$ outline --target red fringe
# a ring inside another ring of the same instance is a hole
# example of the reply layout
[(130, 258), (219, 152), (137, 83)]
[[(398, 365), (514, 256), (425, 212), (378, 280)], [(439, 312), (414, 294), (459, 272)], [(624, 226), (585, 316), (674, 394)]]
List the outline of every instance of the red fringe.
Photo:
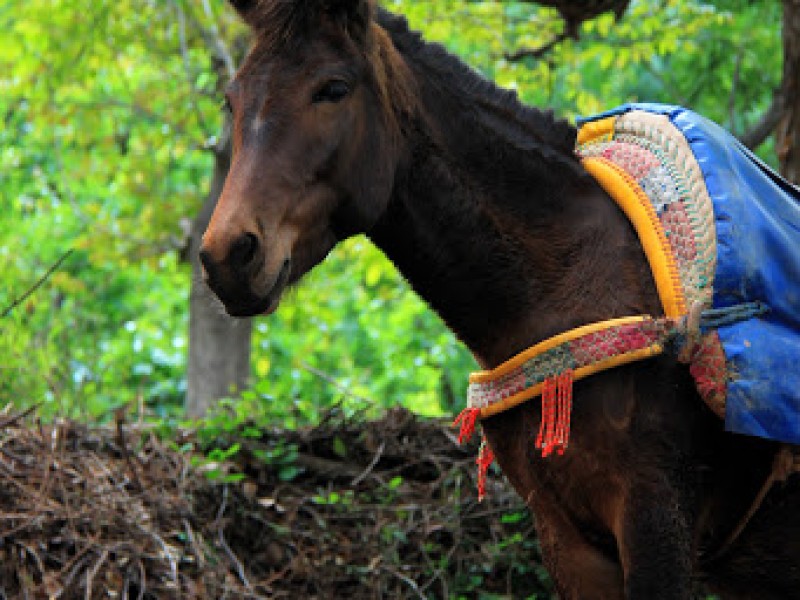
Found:
[[(543, 383), (541, 398), (542, 416), (540, 427), (536, 440), (536, 448), (542, 451), (542, 457), (546, 458), (555, 452), (562, 456), (569, 443), (571, 420), (573, 385), (574, 378), (572, 369), (568, 369), (561, 374), (547, 378)], [(486, 497), (486, 484), (488, 471), (495, 458), (494, 454), (485, 437), (483, 437), (476, 463), (478, 467), (478, 498), (480, 502)], [(454, 419), (453, 426), (461, 425), (457, 442), (462, 445), (473, 436), (480, 413), (479, 408), (466, 408)]]
[(572, 404), (573, 370), (568, 370), (563, 373), (547, 378), (543, 383), (543, 388), (541, 397), (542, 417), (538, 434), (536, 440), (535, 447), (541, 450), (544, 458), (548, 457), (555, 451), (562, 455), (567, 447), (570, 433), (570, 423)]
[(557, 431), (557, 437), (556, 442), (558, 446), (557, 450), (559, 455), (563, 455), (568, 446), (571, 427), (571, 419), (573, 384), (573, 371), (569, 369), (559, 376), (558, 386), (559, 394), (559, 414), (556, 431)]
[(478, 479), (477, 483), (478, 491), (478, 500), (482, 502), (486, 495), (486, 483), (488, 470), (495, 458), (492, 450), (484, 436), (482, 441), (478, 457), (477, 456), (476, 462), (478, 469)]
[(455, 419), (452, 425), (456, 426), (461, 422), (461, 428), (458, 437), (458, 443), (462, 444), (468, 441), (473, 436), (475, 429), (477, 420), (480, 414), (480, 409), (476, 408), (465, 408)]
[(556, 377), (549, 377), (543, 383), (543, 388), (541, 396), (541, 410), (542, 414), (540, 428), (536, 439), (535, 448), (542, 450), (542, 456), (548, 456), (551, 450), (547, 450), (552, 447), (552, 441), (555, 413), (555, 407), (554, 402), (557, 389)]

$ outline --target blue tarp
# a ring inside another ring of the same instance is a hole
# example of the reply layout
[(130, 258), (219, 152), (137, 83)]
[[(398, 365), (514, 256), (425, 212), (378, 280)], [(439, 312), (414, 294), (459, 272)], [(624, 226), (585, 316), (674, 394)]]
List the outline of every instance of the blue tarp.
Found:
[(785, 181), (718, 125), (684, 108), (657, 104), (628, 104), (588, 120), (639, 110), (666, 115), (687, 139), (701, 169), (714, 207), (717, 236), (717, 266), (713, 290), (713, 308), (724, 308), (755, 302), (766, 304), (770, 309), (764, 314), (718, 328), (731, 376), (727, 386), (726, 430), (800, 444), (800, 189)]

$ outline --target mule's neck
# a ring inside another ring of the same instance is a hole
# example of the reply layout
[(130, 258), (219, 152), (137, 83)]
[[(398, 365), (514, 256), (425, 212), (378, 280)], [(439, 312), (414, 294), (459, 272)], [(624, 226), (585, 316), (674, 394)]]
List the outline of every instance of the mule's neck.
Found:
[(634, 233), (624, 216), (584, 171), (571, 151), (575, 131), (542, 113), (525, 108), (515, 99), (477, 76), (438, 46), (426, 45), (401, 22), (383, 14), (384, 24), (408, 67), (417, 93), (416, 111), (403, 117), (403, 157), (397, 169), (393, 197), (385, 214), (369, 234), (415, 288), (476, 355), (483, 367), (493, 367), (536, 342), (579, 325), (612, 317), (658, 310), (652, 282)]

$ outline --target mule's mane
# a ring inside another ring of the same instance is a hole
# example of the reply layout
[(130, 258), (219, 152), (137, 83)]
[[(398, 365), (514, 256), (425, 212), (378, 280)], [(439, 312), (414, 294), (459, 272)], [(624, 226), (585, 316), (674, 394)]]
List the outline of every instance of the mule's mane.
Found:
[(424, 66), (427, 72), (435, 74), (447, 87), (458, 89), (466, 110), (475, 118), (479, 119), (486, 128), (497, 133), (521, 151), (531, 151), (576, 173), (583, 173), (579, 166), (574, 153), (577, 129), (565, 120), (555, 118), (552, 111), (543, 111), (523, 104), (514, 91), (501, 88), (478, 73), (437, 43), (426, 42), (419, 33), (409, 28), (407, 20), (402, 16), (396, 15), (382, 9), (377, 9), (376, 20), (390, 35), (395, 44), (404, 56)]

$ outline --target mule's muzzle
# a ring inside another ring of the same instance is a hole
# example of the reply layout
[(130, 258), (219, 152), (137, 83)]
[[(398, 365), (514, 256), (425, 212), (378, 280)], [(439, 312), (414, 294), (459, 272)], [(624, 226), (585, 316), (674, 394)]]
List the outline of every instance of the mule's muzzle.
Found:
[(205, 243), (200, 248), (199, 257), (204, 270), (204, 277), (209, 286), (224, 300), (223, 296), (235, 295), (243, 285), (248, 283), (253, 274), (261, 267), (262, 260), (261, 244), (255, 234), (247, 232), (241, 235), (228, 245), (221, 248), (213, 247)]
[(226, 310), (231, 316), (244, 317), (271, 312), (276, 308), (282, 292), (289, 278), (292, 262), (288, 259), (284, 260), (278, 272), (271, 275), (265, 271), (265, 252), (262, 244), (257, 235), (250, 233), (245, 233), (237, 237), (223, 252), (204, 243), (199, 252), (199, 256), (203, 269), (203, 276), (206, 283), (224, 305)]

